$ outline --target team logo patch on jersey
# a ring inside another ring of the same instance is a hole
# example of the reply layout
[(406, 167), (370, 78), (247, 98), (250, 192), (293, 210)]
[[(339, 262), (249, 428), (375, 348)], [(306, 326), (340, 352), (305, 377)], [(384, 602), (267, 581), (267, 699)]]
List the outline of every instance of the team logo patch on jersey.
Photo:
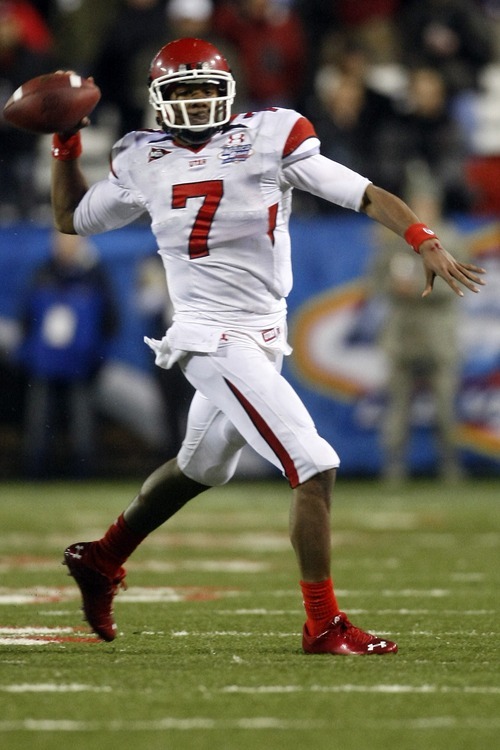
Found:
[(171, 152), (170, 150), (162, 147), (152, 147), (149, 152), (148, 157), (148, 163), (163, 157)]
[(247, 140), (247, 134), (244, 132), (239, 132), (237, 133), (230, 133), (221, 151), (218, 155), (224, 164), (227, 163), (244, 161), (250, 157), (252, 153), (252, 146)]

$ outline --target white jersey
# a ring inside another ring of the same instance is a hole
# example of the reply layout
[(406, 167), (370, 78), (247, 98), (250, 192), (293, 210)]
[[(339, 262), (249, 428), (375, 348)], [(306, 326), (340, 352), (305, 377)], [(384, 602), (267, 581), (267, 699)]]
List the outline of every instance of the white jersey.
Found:
[(176, 144), (171, 135), (160, 131), (140, 131), (127, 134), (113, 148), (110, 177), (91, 187), (74, 213), (75, 230), (82, 235), (95, 234), (125, 225), (145, 212), (150, 214), (152, 227), (164, 265), (174, 310), (174, 331), (178, 332), (176, 346), (184, 350), (208, 351), (213, 348), (207, 342), (207, 329), (213, 329), (213, 341), (217, 340), (219, 331), (229, 328), (255, 330), (271, 328), (283, 319), (292, 282), (289, 224), (292, 187), (298, 187), (357, 211), (369, 180), (319, 154), (320, 145), (311, 123), (297, 112), (283, 109), (268, 110), (238, 115), (202, 147), (190, 148)]

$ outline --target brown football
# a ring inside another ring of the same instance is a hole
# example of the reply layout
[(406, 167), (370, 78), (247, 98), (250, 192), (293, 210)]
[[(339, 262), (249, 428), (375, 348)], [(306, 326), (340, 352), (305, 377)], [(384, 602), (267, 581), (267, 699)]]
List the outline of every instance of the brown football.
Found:
[(5, 120), (16, 127), (36, 133), (52, 133), (69, 131), (76, 127), (83, 117), (88, 116), (96, 106), (101, 96), (100, 88), (90, 79), (82, 77), (75, 73), (51, 73), (34, 78), (21, 85), (12, 95), (4, 106), (3, 113)]

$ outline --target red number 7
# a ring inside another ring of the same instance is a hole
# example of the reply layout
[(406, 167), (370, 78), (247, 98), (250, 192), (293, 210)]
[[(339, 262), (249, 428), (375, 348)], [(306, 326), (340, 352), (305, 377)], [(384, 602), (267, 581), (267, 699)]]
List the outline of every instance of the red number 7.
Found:
[(178, 184), (173, 186), (172, 199), (172, 208), (185, 208), (188, 200), (192, 198), (204, 198), (196, 216), (189, 238), (189, 255), (192, 260), (209, 255), (208, 238), (212, 223), (216, 212), (223, 195), (223, 180), (212, 180), (193, 183)]

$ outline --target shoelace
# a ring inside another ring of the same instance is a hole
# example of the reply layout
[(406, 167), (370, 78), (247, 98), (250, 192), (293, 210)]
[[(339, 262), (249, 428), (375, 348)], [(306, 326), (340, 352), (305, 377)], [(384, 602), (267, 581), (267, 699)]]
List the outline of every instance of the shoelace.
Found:
[(338, 624), (345, 630), (349, 630), (349, 637), (354, 641), (362, 645), (365, 645), (371, 642), (374, 637), (353, 625), (352, 624), (344, 613), (340, 613), (339, 617), (342, 618)]

